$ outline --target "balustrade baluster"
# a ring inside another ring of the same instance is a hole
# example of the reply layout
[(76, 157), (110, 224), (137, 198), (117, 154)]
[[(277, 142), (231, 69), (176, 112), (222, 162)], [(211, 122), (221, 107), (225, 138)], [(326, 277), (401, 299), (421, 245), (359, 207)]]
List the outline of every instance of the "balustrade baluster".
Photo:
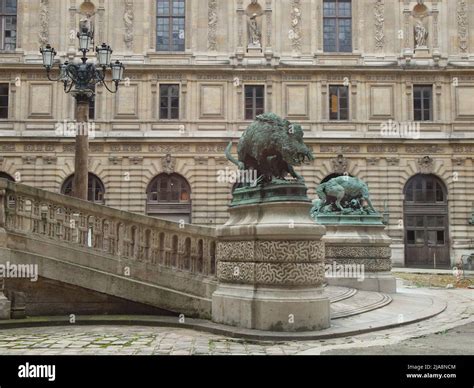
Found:
[[(28, 194), (7, 189), (2, 193), (0, 189), (0, 199), (5, 204), (0, 211), (0, 228), (3, 223), (8, 228), (24, 234), (34, 234), (71, 244), (127, 259), (133, 260), (176, 269), (198, 275), (215, 275), (215, 239), (205, 234), (199, 235), (199, 226), (196, 233), (177, 229), (170, 235), (162, 225), (151, 226), (147, 223), (141, 223), (140, 219), (132, 224), (121, 222), (121, 214), (117, 213), (116, 218), (107, 219), (103, 217), (102, 208), (84, 210), (83, 206), (79, 203), (74, 207), (65, 207), (62, 197), (55, 199), (54, 194), (48, 193), (47, 197)], [(72, 198), (70, 203), (74, 206), (76, 201)]]

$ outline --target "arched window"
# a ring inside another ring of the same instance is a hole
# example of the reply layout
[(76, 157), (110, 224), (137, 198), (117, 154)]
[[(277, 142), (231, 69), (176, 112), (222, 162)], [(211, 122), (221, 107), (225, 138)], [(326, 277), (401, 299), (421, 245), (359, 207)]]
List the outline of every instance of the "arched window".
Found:
[(447, 199), (446, 197), (445, 188), (442, 182), (434, 175), (425, 175), (419, 174), (410, 179), (405, 188), (405, 202), (424, 203), (445, 203)]
[[(104, 185), (100, 179), (95, 175), (89, 172), (88, 179), (88, 201), (98, 204), (103, 205), (105, 204), (104, 193), (105, 195), (105, 189)], [(61, 193), (65, 195), (71, 196), (72, 192), (72, 186), (74, 177), (74, 173), (66, 179), (61, 189)]]
[(147, 215), (176, 222), (180, 222), (191, 223), (191, 190), (190, 186), (185, 178), (177, 174), (161, 174), (153, 179), (147, 189)]

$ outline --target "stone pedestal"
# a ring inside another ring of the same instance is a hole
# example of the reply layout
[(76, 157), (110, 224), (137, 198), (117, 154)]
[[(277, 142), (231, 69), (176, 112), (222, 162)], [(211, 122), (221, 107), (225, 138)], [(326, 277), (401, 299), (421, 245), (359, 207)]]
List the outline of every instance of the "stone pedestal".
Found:
[(414, 53), (415, 58), (422, 58), (426, 59), (427, 58), (431, 58), (431, 56), (429, 48), (425, 46), (421, 46), (415, 49), (415, 55)]
[(298, 195), (291, 195), (303, 191), (306, 197), (306, 187), (301, 184), (286, 185), (252, 189), (234, 193), (234, 199), (238, 198), (239, 205), (230, 207), (230, 220), (218, 230), (217, 255), (217, 276), (220, 283), (212, 299), (212, 315), (215, 322), (251, 329), (279, 331), (308, 331), (324, 329), (330, 326), (330, 307), (328, 298), (323, 294), (324, 270), (324, 244), (321, 240), (325, 232), (325, 227), (314, 223), (309, 214), (311, 203), (303, 198), (295, 199)]
[(259, 45), (249, 44), (247, 48), (247, 52), (250, 56), (251, 55), (261, 56), (262, 52), (262, 48), (261, 45)]
[(245, 59), (243, 60), (243, 64), (246, 65), (252, 65), (254, 66), (265, 65), (265, 64), (267, 60), (262, 51), (262, 48), (259, 46), (250, 46), (247, 48), (247, 52), (245, 55)]
[[(326, 249), (326, 274), (331, 274), (326, 279), (329, 285), (348, 287), (366, 291), (374, 291), (388, 293), (396, 293), (396, 279), (391, 273), (391, 240), (385, 231), (385, 226), (382, 222), (382, 217), (378, 215), (359, 216), (355, 215), (322, 215), (317, 217), (317, 222), (326, 227), (326, 234), (323, 238)], [(361, 276), (359, 270), (363, 271)]]

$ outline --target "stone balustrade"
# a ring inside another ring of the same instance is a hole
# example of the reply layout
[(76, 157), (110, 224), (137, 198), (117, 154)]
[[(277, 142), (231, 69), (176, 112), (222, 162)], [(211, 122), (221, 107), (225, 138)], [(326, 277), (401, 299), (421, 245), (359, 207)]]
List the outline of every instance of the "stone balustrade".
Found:
[(103, 255), (130, 262), (145, 263), (149, 265), (179, 270), (187, 273), (214, 278), (216, 270), (216, 244), (215, 229), (187, 224), (180, 224), (122, 211), (0, 179), (0, 200), (4, 205), (0, 207), (0, 228), (4, 228), (9, 233), (20, 234), (67, 244), (72, 247), (90, 250)]

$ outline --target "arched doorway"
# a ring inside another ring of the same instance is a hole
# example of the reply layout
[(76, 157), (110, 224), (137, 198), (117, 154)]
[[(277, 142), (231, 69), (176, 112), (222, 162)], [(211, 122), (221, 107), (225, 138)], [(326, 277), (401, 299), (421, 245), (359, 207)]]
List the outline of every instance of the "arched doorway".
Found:
[(404, 190), (404, 218), (405, 266), (410, 267), (441, 268), (448, 268), (450, 264), (448, 201), (447, 190), (443, 182), (434, 175), (418, 174), (410, 179), (407, 183)]
[[(94, 173), (88, 173), (88, 201), (96, 204), (105, 205), (105, 198), (104, 200), (105, 188), (103, 183)], [(62, 186), (61, 191), (62, 194), (70, 196), (72, 193), (72, 189), (74, 174), (66, 179)]]
[(185, 178), (178, 174), (167, 174), (163, 173), (154, 178), (149, 185), (147, 189), (147, 205), (146, 207), (147, 215), (171, 221), (178, 222), (184, 221), (186, 223), (191, 223), (191, 189), (189, 184)]

